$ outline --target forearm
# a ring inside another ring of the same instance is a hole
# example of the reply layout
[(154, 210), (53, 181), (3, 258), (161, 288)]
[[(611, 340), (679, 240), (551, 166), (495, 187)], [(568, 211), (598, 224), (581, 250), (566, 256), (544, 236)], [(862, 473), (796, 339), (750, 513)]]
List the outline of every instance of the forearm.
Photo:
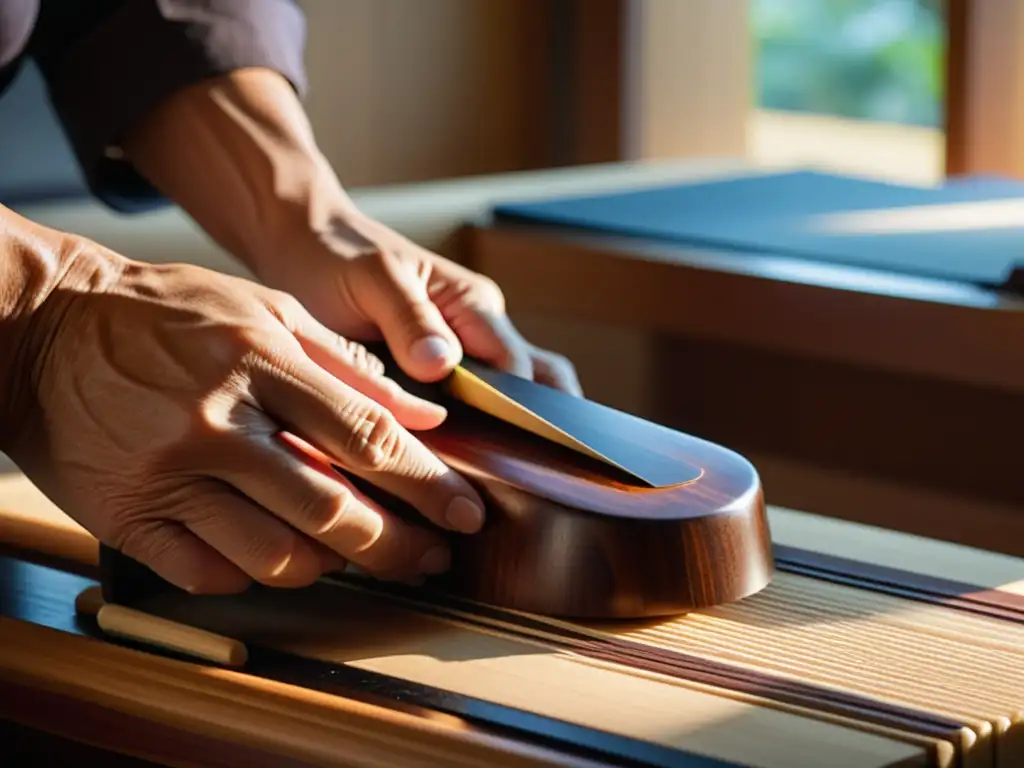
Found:
[(189, 213), (212, 238), (260, 277), (282, 258), (281, 250), (294, 245), (294, 236), (329, 231), (331, 218), (341, 211), (354, 208), (317, 146), (303, 107), (287, 82), (274, 72), (253, 69), (203, 83), (176, 94), (151, 112), (126, 138), (122, 147), (136, 167), (159, 189)]

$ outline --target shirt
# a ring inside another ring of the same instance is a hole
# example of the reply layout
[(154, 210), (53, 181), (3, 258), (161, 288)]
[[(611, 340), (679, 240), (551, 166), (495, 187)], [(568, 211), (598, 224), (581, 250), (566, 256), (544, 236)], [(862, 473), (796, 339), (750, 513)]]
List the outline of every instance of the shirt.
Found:
[(92, 194), (117, 211), (128, 212), (153, 208), (167, 201), (115, 151), (120, 139), (144, 113), (181, 88), (246, 67), (266, 67), (284, 76), (302, 97), (307, 87), (303, 58), (306, 32), (304, 15), (294, 0), (0, 0), (0, 93), (7, 88), (25, 60), (34, 59), (46, 83), (47, 93)]

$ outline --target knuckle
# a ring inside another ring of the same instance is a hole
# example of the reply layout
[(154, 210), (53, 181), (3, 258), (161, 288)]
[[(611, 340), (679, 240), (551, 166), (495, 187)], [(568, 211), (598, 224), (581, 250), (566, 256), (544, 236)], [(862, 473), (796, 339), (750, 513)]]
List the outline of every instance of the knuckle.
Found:
[(364, 347), (363, 345), (356, 342), (347, 342), (353, 346), (352, 354), (355, 366), (375, 377), (383, 376), (385, 371), (384, 363), (379, 358)]
[(299, 316), (305, 313), (305, 308), (295, 296), (287, 292), (276, 289), (267, 289), (267, 300), (268, 308), (282, 319)]
[(254, 435), (264, 435), (276, 429), (266, 414), (239, 397), (238, 392), (245, 392), (246, 383), (240, 373), (236, 378), (237, 385), (211, 393), (199, 399), (196, 404), (192, 429), (181, 449), (196, 453), (195, 458), (205, 462), (214, 459), (220, 451), (239, 451), (239, 440)]
[[(299, 502), (296, 512), (300, 519), (304, 521), (304, 528), (309, 535), (316, 538), (329, 535), (341, 526), (349, 516), (349, 511), (353, 502), (353, 497), (347, 489), (341, 488), (336, 492), (329, 495), (324, 493), (312, 492)], [(297, 544), (296, 540), (293, 545)]]
[(352, 367), (376, 377), (383, 376), (385, 368), (383, 362), (362, 344), (339, 335), (336, 342), (341, 353)]
[(259, 298), (262, 307), (265, 311), (260, 315), (265, 317), (267, 313), (283, 327), (293, 333), (310, 322), (311, 316), (303, 303), (292, 294), (276, 289), (265, 288)]
[(206, 376), (212, 381), (222, 381), (251, 366), (258, 350), (266, 345), (265, 334), (252, 327), (242, 324), (226, 324), (211, 328), (205, 335), (203, 342), (203, 356), (198, 362), (206, 368)]
[[(161, 514), (154, 511), (154, 507), (147, 493), (139, 493), (138, 489), (145, 486), (146, 471), (126, 477), (126, 482), (113, 484), (104, 483), (98, 488), (100, 501), (96, 510), (101, 523), (97, 533), (101, 540), (113, 548), (128, 554), (141, 552), (140, 548), (161, 526)], [(168, 489), (160, 488), (164, 493)]]
[(250, 564), (250, 575), (257, 581), (266, 585), (272, 585), (279, 581), (279, 576), (295, 559), (300, 553), (300, 548), (298, 535), (289, 531), (283, 531), (271, 537), (252, 537), (248, 544), (245, 562)]
[(369, 471), (382, 472), (399, 465), (404, 458), (405, 446), (400, 427), (393, 415), (385, 409), (374, 404), (362, 407), (351, 421), (353, 426), (347, 438), (346, 451), (349, 457), (361, 468)]
[(475, 287), (482, 304), (492, 311), (504, 311), (505, 305), (505, 298), (502, 290), (495, 280), (483, 274), (477, 274)]

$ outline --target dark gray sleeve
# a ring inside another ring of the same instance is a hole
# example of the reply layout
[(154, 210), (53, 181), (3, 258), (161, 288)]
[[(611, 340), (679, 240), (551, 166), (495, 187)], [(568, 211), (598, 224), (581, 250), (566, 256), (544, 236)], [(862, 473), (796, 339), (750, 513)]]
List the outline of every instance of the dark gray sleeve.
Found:
[(303, 14), (294, 0), (129, 0), (112, 4), (107, 0), (102, 18), (72, 20), (57, 34), (50, 35), (51, 44), (36, 52), (36, 59), (47, 82), (53, 106), (62, 123), (92, 193), (110, 207), (126, 213), (161, 206), (167, 202), (131, 166), (112, 151), (122, 137), (143, 114), (180, 88), (245, 67), (265, 67), (281, 73), (302, 96), (307, 86), (303, 61), (306, 29)]

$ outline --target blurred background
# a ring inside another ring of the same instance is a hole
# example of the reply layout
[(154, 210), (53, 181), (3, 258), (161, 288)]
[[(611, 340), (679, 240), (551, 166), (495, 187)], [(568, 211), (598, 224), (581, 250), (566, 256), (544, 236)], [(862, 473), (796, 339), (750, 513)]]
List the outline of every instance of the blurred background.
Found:
[[(346, 183), (359, 186), (438, 179), (638, 156), (648, 158), (702, 155), (743, 156), (769, 164), (811, 163), (929, 181), (940, 177), (944, 167), (944, 100), (947, 27), (943, 0), (590, 0), (304, 0), (309, 23), (310, 112), (324, 148)], [(0, 199), (10, 203), (77, 193), (80, 180), (33, 67), (28, 67), (0, 106)], [(647, 117), (632, 116), (632, 122), (663, 122), (634, 128), (634, 147), (572, 126), (584, 121), (605, 120), (616, 105), (625, 112), (629, 103)]]
[(939, 0), (752, 0), (752, 35), (756, 44), (757, 100), (759, 108), (940, 128), (942, 123), (943, 71), (945, 40), (943, 5)]
[[(751, 119), (751, 153), (768, 162), (810, 162), (822, 165), (866, 169), (882, 174), (923, 181), (936, 181), (944, 173), (946, 29), (943, 0), (750, 0), (750, 12), (756, 106)], [(844, 145), (860, 149), (852, 162)], [(879, 156), (870, 158), (872, 144)]]

